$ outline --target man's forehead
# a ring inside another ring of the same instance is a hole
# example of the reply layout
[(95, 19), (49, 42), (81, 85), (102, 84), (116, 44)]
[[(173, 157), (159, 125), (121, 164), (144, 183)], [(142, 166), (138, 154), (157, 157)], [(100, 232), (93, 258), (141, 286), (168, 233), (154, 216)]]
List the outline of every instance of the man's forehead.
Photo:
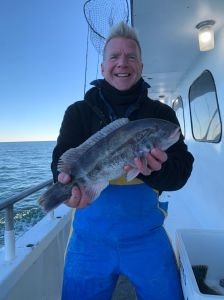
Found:
[(117, 52), (125, 50), (126, 52), (137, 53), (135, 52), (140, 52), (138, 48), (137, 44), (134, 40), (127, 38), (118, 37), (114, 38), (111, 38), (113, 39), (109, 40), (106, 46), (105, 51), (106, 53), (110, 52)]

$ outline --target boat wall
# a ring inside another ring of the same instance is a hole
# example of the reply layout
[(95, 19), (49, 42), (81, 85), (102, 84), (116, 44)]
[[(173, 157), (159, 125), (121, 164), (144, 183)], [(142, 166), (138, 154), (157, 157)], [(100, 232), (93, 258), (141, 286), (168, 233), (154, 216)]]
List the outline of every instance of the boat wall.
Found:
[(0, 254), (0, 267), (1, 271), (0, 276), (0, 300), (30, 299), (35, 300), (55, 300), (60, 299), (63, 273), (64, 259), (64, 254), (67, 242), (71, 219), (71, 210), (64, 206), (60, 206), (55, 212), (55, 217), (53, 218), (45, 217), (30, 230), (17, 240), (16, 257), (12, 262), (4, 262), (3, 255), (3, 250)]
[(207, 52), (199, 52), (197, 59), (189, 69), (187, 74), (186, 74), (173, 97), (181, 96), (184, 104), (184, 108), (186, 135), (185, 140), (195, 159), (193, 171), (191, 176), (185, 187), (178, 191), (170, 193), (163, 193), (162, 198), (169, 201), (169, 216), (166, 221), (166, 227), (173, 240), (175, 236), (175, 232), (177, 228), (219, 229), (224, 230), (224, 207), (223, 194), (224, 190), (223, 179), (224, 173), (223, 169), (224, 163), (224, 148), (223, 137), (219, 143), (198, 142), (194, 140), (192, 135), (189, 105), (189, 88), (198, 76), (205, 70), (209, 70), (213, 75), (216, 87), (219, 107), (220, 111), (221, 121), (224, 120), (224, 30), (222, 27), (217, 34), (215, 48)]

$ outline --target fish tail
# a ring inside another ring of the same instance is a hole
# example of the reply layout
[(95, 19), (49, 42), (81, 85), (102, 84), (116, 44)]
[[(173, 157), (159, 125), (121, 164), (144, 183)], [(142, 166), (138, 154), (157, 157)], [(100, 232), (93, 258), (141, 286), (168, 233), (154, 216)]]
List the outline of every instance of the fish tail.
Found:
[(40, 206), (44, 209), (44, 211), (48, 212), (60, 205), (63, 202), (69, 199), (71, 196), (72, 185), (66, 185), (59, 182), (58, 182), (54, 184), (39, 198), (38, 202)]

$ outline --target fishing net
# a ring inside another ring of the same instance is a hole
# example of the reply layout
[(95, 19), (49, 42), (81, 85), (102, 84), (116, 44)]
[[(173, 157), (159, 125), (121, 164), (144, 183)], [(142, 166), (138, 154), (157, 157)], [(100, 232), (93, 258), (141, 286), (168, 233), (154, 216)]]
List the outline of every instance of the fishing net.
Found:
[(127, 0), (90, 0), (85, 2), (84, 7), (84, 14), (87, 22), (89, 26), (90, 33), (90, 39), (94, 47), (99, 54), (102, 54), (103, 49), (106, 38), (109, 32), (111, 27), (118, 23), (122, 21), (128, 23), (129, 17), (129, 9)]

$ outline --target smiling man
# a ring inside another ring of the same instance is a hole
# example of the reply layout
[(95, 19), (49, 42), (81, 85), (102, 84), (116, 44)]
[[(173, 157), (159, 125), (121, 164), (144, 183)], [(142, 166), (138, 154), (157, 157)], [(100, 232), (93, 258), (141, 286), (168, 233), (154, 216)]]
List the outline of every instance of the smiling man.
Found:
[(104, 55), (103, 62), (101, 65), (101, 70), (102, 74), (107, 82), (112, 86), (117, 89), (121, 91), (127, 90), (137, 83), (141, 77), (143, 66), (141, 60), (141, 56), (140, 49), (136, 41), (129, 38), (125, 38), (115, 37), (110, 39), (107, 43), (104, 49)]
[[(175, 257), (163, 226), (168, 204), (160, 203), (159, 196), (163, 191), (170, 191), (180, 189), (187, 181), (192, 171), (193, 159), (186, 146), (181, 135), (179, 141), (165, 152), (155, 148), (149, 153), (144, 153), (148, 164), (143, 166), (140, 158), (135, 157), (135, 164), (140, 173), (136, 179), (127, 184), (124, 178), (111, 182), (103, 191), (96, 201), (90, 205), (85, 198), (85, 191), (74, 187), (70, 198), (65, 202), (69, 207), (77, 208), (73, 222), (72, 231), (67, 250), (65, 263), (62, 300), (105, 300), (110, 299), (120, 273), (126, 275), (135, 286), (138, 299), (149, 300), (182, 300), (183, 298)], [(66, 110), (55, 149), (53, 153), (52, 169), (55, 181), (59, 181), (65, 184), (69, 183), (71, 179), (69, 174), (60, 173), (58, 177), (57, 164), (60, 156), (67, 150), (78, 146), (94, 133), (117, 118), (127, 117), (131, 120), (153, 117), (167, 120), (179, 125), (174, 111), (169, 107), (148, 97), (148, 86), (141, 76), (143, 65), (141, 59), (141, 49), (135, 31), (126, 24), (122, 23), (113, 29), (105, 44), (101, 69), (104, 79), (96, 80), (91, 84), (95, 85), (87, 92), (84, 100), (75, 102)], [(133, 166), (126, 166), (127, 171)]]

